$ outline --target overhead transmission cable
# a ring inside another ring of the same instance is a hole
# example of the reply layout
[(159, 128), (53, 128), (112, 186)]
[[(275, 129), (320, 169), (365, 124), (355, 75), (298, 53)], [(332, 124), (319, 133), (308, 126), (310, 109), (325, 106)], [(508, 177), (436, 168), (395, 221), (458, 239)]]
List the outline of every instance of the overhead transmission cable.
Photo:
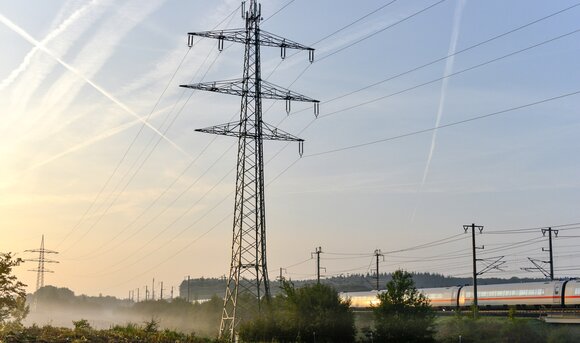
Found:
[[(567, 36), (576, 33), (578, 30), (568, 33), (517, 51), (510, 54), (499, 57), (491, 61), (488, 61), (473, 67), (466, 69), (417, 85), (410, 88), (362, 103), (343, 109), (326, 114), (318, 117), (320, 118), (355, 108), (390, 97), (433, 83), (437, 82), (447, 77), (450, 77), (488, 64), (514, 55)], [(541, 18), (500, 35), (491, 38), (470, 47), (460, 50), (454, 54), (431, 62), (419, 67), (410, 69), (406, 72), (398, 74), (394, 76), (352, 92), (348, 93), (344, 96), (350, 95), (362, 90), (370, 88), (370, 86), (380, 84), (419, 69), (426, 66), (478, 46), (509, 34), (528, 26), (554, 16), (568, 10), (580, 5), (580, 3), (575, 5)], [(429, 129), (416, 131), (406, 134), (387, 138), (379, 140), (324, 152), (319, 154), (331, 153), (370, 145), (392, 140), (429, 132), (445, 127), (461, 124), (465, 122), (483, 118), (475, 118), (467, 120), (439, 126)], [(297, 163), (301, 159), (297, 159), (289, 165), (289, 166), (276, 176), (276, 179)], [(310, 127), (317, 119), (313, 119), (297, 134), (300, 134)], [(342, 97), (336, 97), (327, 102), (323, 102), (323, 104), (341, 98)], [(277, 156), (287, 145), (275, 154), (273, 158)], [(305, 157), (318, 155), (317, 154), (303, 156)], [(501, 114), (497, 113), (492, 115)], [(302, 112), (303, 110), (297, 111)]]
[[(317, 59), (318, 63), (328, 58), (345, 50), (366, 40), (376, 35), (394, 27), (422, 13), (427, 11), (440, 4), (448, 0), (440, 0), (420, 10), (415, 12), (408, 16), (395, 22), (384, 27), (349, 44), (323, 56)], [(389, 5), (394, 2), (391, 2), (386, 5)]]
[(296, 0), (290, 0), (284, 5), (272, 14), (266, 18), (262, 20), (262, 23), (267, 21), (273, 17), (278, 14), (295, 1)]
[[(333, 52), (332, 55), (344, 50), (359, 43), (360, 42), (365, 40), (397, 25), (419, 14), (424, 12), (433, 7), (447, 0), (441, 0), (406, 17), (377, 31), (358, 40), (352, 43), (347, 46), (342, 48), (338, 51)], [(393, 0), (386, 5), (382, 6), (378, 9), (371, 12), (370, 14), (366, 15), (362, 18), (357, 19), (355, 22), (357, 22), (367, 17), (371, 14), (375, 13), (379, 10), (393, 3)], [(343, 29), (353, 24), (350, 24), (321, 39), (317, 42), (320, 42), (339, 32)], [(294, 82), (302, 75), (305, 71), (303, 71)]]
[[(216, 139), (215, 137), (207, 144), (202, 149), (196, 157), (190, 161), (186, 167), (182, 171), (156, 198), (146, 209), (142, 210), (140, 214), (135, 217), (132, 222), (131, 222), (118, 232), (115, 237), (102, 244), (101, 246), (86, 254), (76, 258), (85, 258), (89, 256), (97, 257), (100, 254), (94, 254), (98, 251), (105, 245), (109, 244), (123, 233), (145, 214), (175, 185), (209, 148), (214, 143)], [(153, 148), (135, 171), (130, 179), (116, 197), (109, 207), (110, 208), (126, 188), (136, 175), (142, 168), (144, 164), (149, 158), (162, 140), (157, 140)], [(193, 91), (189, 96), (175, 115), (170, 123), (166, 128), (164, 133), (168, 131), (179, 115), (180, 115), (191, 98)], [(214, 65), (220, 55), (217, 54), (201, 78), (203, 80)], [(155, 219), (159, 217), (163, 213), (180, 198), (184, 195), (185, 192), (181, 192), (175, 200), (171, 202), (171, 205), (165, 207), (161, 214), (157, 215)], [(144, 227), (142, 227), (122, 241), (125, 242), (133, 237), (144, 229)], [(202, 174), (204, 175), (225, 155), (223, 154)], [(188, 190), (199, 181), (199, 177), (186, 189)], [(196, 77), (201, 67), (205, 62), (205, 60), (200, 66), (192, 79)], [(176, 104), (181, 101), (181, 96), (175, 103)], [(229, 151), (234, 145), (233, 143), (228, 150)], [(207, 54), (206, 60), (211, 55)], [(182, 92), (182, 97), (185, 92)], [(148, 143), (151, 143), (154, 138)], [(148, 148), (146, 147), (143, 151), (144, 151)], [(103, 213), (100, 218), (102, 218)]]
[(122, 164), (126, 159), (129, 152), (132, 148), (152, 115), (160, 102), (161, 99), (167, 90), (173, 79), (185, 60), (191, 49), (190, 47), (184, 55), (170, 78), (161, 94), (158, 98), (151, 111), (141, 125), (136, 135), (135, 135), (117, 163), (115, 167), (91, 203), (74, 226), (57, 245), (58, 247), (77, 229), (87, 216), (90, 211), (95, 205), (99, 198), (111, 181), (113, 177), (117, 172)]
[[(405, 136), (427, 132), (438, 128), (431, 128), (433, 129), (424, 130), (420, 132), (416, 132), (409, 134), (403, 136)], [(477, 119), (482, 119), (480, 118), (474, 118), (461, 122), (471, 121)], [(574, 94), (567, 94), (569, 95), (564, 95), (556, 98), (559, 98), (572, 95)], [(387, 140), (391, 140), (397, 138), (403, 138), (401, 137), (392, 137)], [(551, 98), (553, 99), (547, 99), (543, 101), (546, 102), (544, 101), (554, 100), (555, 98)], [(295, 164), (298, 160), (297, 160), (293, 162), (293, 163), (290, 167)], [(526, 106), (530, 106), (538, 103), (533, 103), (535, 104), (529, 104)], [(451, 126), (448, 124), (446, 125), (440, 127), (442, 127)], [(283, 171), (283, 173), (289, 169), (289, 167)], [(276, 180), (282, 173), (275, 178)], [(493, 114), (490, 114), (492, 115), (499, 114), (497, 113)], [(453, 124), (457, 126), (458, 123)], [(364, 145), (368, 145), (369, 143), (368, 143)], [(351, 147), (349, 148), (353, 148), (355, 147)], [(313, 156), (315, 155), (311, 155), (309, 156)], [(374, 144), (375, 143), (370, 143), (372, 144)], [(489, 116), (491, 116), (490, 115), (486, 115)], [(385, 140), (380, 140), (383, 141)], [(377, 143), (379, 142), (374, 142)], [(328, 153), (330, 152), (325, 152)]]
[(342, 151), (360, 148), (376, 144), (408, 137), (425, 133), (440, 129), (467, 123), (474, 121), (491, 117), (538, 105), (566, 98), (580, 94), (580, 90), (559, 95), (533, 102), (481, 115), (474, 116), (470, 118), (445, 124), (425, 129), (414, 131), (407, 133), (366, 142), (343, 147), (320, 152), (303, 156), (306, 158), (334, 153)]
[[(154, 201), (154, 202), (147, 207), (148, 209), (152, 207), (161, 197), (164, 194), (185, 174), (186, 170), (190, 168), (194, 163), (203, 153), (215, 140), (215, 137), (202, 151), (186, 168), (180, 175), (179, 177), (174, 180), (172, 184), (163, 191)], [(153, 148), (149, 153), (147, 157), (143, 160), (140, 166), (133, 176), (129, 181), (129, 183), (142, 167), (143, 165), (148, 159), (157, 146), (161, 140), (158, 140)], [(189, 92), (190, 94), (188, 98), (166, 129), (165, 132), (170, 128), (185, 106), (185, 105), (189, 100), (192, 97), (193, 93)], [(118, 238), (122, 233), (146, 212), (146, 209), (132, 221), (132, 223), (127, 226), (116, 235), (114, 239)], [(228, 23), (233, 19), (233, 15), (240, 7), (238, 6), (235, 10), (230, 13), (230, 15), (220, 22), (216, 27), (220, 26), (224, 22), (226, 21), (229, 16), (230, 20)], [(202, 78), (203, 80), (217, 59), (217, 56), (216, 56)], [(291, 3), (295, 0), (292, 0), (274, 14), (269, 17), (270, 18), (281, 11)], [(89, 255), (99, 250), (102, 246), (96, 249), (91, 253)], [(134, 235), (132, 235), (125, 239), (124, 242), (131, 238)], [(147, 149), (152, 140), (151, 139), (147, 147), (143, 151)], [(179, 99), (175, 104), (181, 100), (181, 95)], [(210, 56), (211, 50), (206, 59)], [(94, 258), (99, 255), (93, 255)], [(118, 197), (121, 193), (123, 192), (119, 192)], [(81, 257), (82, 258), (86, 257), (86, 255)], [(139, 229), (135, 234), (140, 231)], [(103, 246), (108, 243), (107, 241)], [(230, 44), (229, 48), (233, 44)], [(185, 91), (182, 92), (182, 96)], [(204, 61), (202, 65), (206, 62)], [(168, 115), (166, 119), (170, 116)], [(139, 157), (136, 161), (140, 159)], [(164, 122), (162, 125), (164, 125), (165, 121)], [(125, 187), (126, 189), (127, 183)], [(159, 235), (155, 236), (158, 237)]]
[[(140, 127), (137, 133), (133, 138), (127, 148), (111, 173), (89, 206), (81, 216), (81, 217), (73, 227), (57, 245), (57, 247), (59, 246), (77, 229), (87, 216), (90, 211), (95, 205), (97, 201), (121, 166), (143, 130), (151, 116), (154, 112), (175, 76), (180, 69), (189, 53), (193, 49), (193, 44), (186, 52), (180, 61), (174, 72), (172, 74), (164, 89), (158, 98), (149, 114)], [(218, 27), (236, 12), (239, 6), (227, 16), (219, 23), (215, 26)]]
[[(385, 8), (397, 0), (391, 1), (379, 7), (350, 23), (340, 28), (320, 39), (311, 45), (317, 44), (325, 40), (351, 26), (357, 23), (375, 13)], [(295, 0), (290, 1), (273, 15), (271, 15), (268, 19), (278, 13), (285, 8)], [(292, 83), (292, 84), (298, 80), (306, 70), (304, 70)], [(238, 6), (230, 15), (231, 16), (239, 8)], [(272, 73), (267, 77), (269, 78), (272, 74), (277, 68), (277, 66)], [(398, 22), (388, 27), (389, 28), (399, 23)], [(225, 21), (226, 20), (222, 20), (218, 26)], [(382, 28), (381, 32), (387, 29), (387, 28)], [(411, 16), (418, 14), (417, 12)], [(403, 19), (404, 21), (410, 17)], [(271, 105), (268, 110), (273, 106)], [(292, 56), (296, 54), (295, 52)], [(193, 94), (192, 92), (190, 98)], [(118, 234), (116, 237), (120, 236)]]
[[(118, 200), (135, 178), (149, 159), (161, 141), (158, 139), (151, 150), (149, 148), (156, 138), (154, 135), (142, 150), (138, 157), (134, 160), (133, 164), (129, 167), (116, 185), (104, 201), (108, 202), (111, 197), (116, 193), (114, 197), (109, 203), (107, 207), (99, 214), (97, 218), (81, 236), (68, 248), (63, 250), (66, 251), (73, 247), (90, 233), (94, 227), (96, 227)], [(184, 172), (180, 174), (182, 176), (203, 154), (207, 148), (204, 148), (196, 157), (191, 160)], [(92, 251), (79, 257), (84, 259), (87, 255), (91, 255), (98, 251), (102, 246), (100, 246)], [(180, 110), (174, 117), (170, 125), (164, 130), (164, 134), (168, 131), (172, 124), (181, 112)], [(163, 126), (171, 114), (169, 112), (161, 126)], [(117, 237), (125, 231), (123, 229), (117, 233)], [(149, 150), (145, 158), (141, 159), (144, 154), (148, 150)], [(213, 64), (213, 62), (204, 75), (205, 76)], [(203, 62), (198, 69), (198, 73), (201, 68)], [(140, 160), (142, 162), (137, 166), (137, 165)], [(166, 187), (163, 193), (168, 190)], [(109, 243), (109, 240), (102, 245)], [(98, 254), (93, 256), (98, 258)], [(216, 55), (216, 59), (220, 54)], [(179, 98), (176, 103), (181, 100)], [(178, 181), (178, 179), (176, 179), (174, 183)]]

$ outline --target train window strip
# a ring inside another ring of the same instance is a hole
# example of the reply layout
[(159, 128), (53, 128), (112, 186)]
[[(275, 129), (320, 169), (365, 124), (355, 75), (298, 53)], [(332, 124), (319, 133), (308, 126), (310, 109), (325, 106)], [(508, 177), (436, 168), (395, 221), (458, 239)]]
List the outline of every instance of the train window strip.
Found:
[[(478, 292), (478, 297), (499, 297), (522, 296), (538, 296), (545, 295), (545, 289), (514, 289), (512, 290), (492, 290), (486, 291), (486, 290)], [(472, 291), (467, 291), (464, 297), (471, 298), (472, 296)], [(579, 292), (574, 294), (580, 294), (580, 289), (575, 289)]]

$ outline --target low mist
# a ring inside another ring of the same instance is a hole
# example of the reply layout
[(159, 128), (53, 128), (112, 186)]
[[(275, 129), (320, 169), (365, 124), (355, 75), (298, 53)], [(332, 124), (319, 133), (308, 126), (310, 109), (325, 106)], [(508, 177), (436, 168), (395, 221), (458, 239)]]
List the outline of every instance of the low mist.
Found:
[(215, 337), (218, 332), (223, 300), (216, 297), (202, 303), (197, 302), (189, 303), (181, 298), (175, 298), (171, 300), (152, 300), (136, 302), (105, 296), (90, 297), (83, 295), (77, 296), (70, 289), (47, 286), (28, 296), (27, 302), (31, 311), (22, 323), (27, 326), (35, 324), (39, 326), (49, 325), (57, 327), (74, 328), (74, 322), (85, 318), (94, 329), (109, 329), (117, 325), (122, 326), (132, 323), (142, 326), (147, 322), (153, 320), (159, 324), (160, 329), (168, 329), (185, 333), (195, 332), (198, 336)]

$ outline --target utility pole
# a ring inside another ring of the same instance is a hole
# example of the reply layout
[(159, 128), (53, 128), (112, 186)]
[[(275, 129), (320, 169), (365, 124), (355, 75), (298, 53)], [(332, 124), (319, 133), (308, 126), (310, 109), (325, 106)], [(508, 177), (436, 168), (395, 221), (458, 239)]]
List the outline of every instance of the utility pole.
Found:
[(281, 282), (284, 281), (283, 271), (284, 273), (286, 270), (285, 268), (280, 267), (279, 281)]
[(484, 247), (477, 247), (475, 239), (475, 229), (477, 228), (480, 234), (481, 234), (483, 230), (483, 226), (472, 224), (470, 225), (462, 225), (466, 234), (469, 229), (471, 229), (472, 236), (472, 247), (473, 269), (473, 284), (474, 314), (473, 312), (474, 318), (477, 317), (478, 302), (477, 291), (477, 264), (476, 249), (484, 249)]
[(180, 86), (187, 88), (241, 96), (241, 108), (239, 121), (196, 130), (200, 132), (236, 137), (238, 141), (237, 166), (230, 270), (227, 282), (219, 334), (220, 339), (225, 336), (230, 340), (235, 339), (235, 330), (244, 314), (249, 308), (238, 308), (238, 294), (247, 294), (256, 301), (260, 312), (260, 298), (270, 299), (270, 288), (267, 269), (263, 145), (263, 140), (294, 141), (299, 143), (299, 154), (303, 153), (303, 140), (262, 121), (262, 99), (286, 100), (286, 111), (290, 112), (290, 101), (313, 102), (316, 116), (319, 111), (319, 101), (302, 95), (262, 80), (261, 69), (261, 46), (280, 47), (282, 59), (286, 57), (286, 49), (308, 50), (309, 60), (313, 63), (314, 49), (259, 29), (262, 18), (261, 5), (255, 0), (249, 0), (249, 7), (246, 11), (246, 1), (242, 2), (241, 10), (245, 25), (244, 29), (197, 32), (188, 32), (188, 47), (193, 46), (195, 37), (218, 39), (218, 50), (223, 50), (224, 40), (245, 44), (243, 77), (235, 80), (207, 82)]
[[(316, 268), (317, 272), (317, 284), (320, 284), (320, 272), (321, 268), (320, 264), (320, 255), (322, 252), (322, 250), (320, 246), (315, 249), (315, 250), (316, 251), (311, 253), (311, 259), (315, 253), (317, 256)], [(325, 269), (323, 266), (322, 268)]]
[(190, 277), (188, 274), (187, 281), (187, 301), (189, 304), (190, 300)]
[(152, 293), (151, 293), (152, 295), (151, 300), (153, 300), (154, 302), (155, 298), (155, 287), (154, 289), (155, 284), (155, 280), (153, 277), (152, 282)]
[(148, 301), (148, 298), (149, 292), (146, 284), (145, 287), (145, 301)]
[(44, 285), (44, 273), (54, 273), (54, 271), (49, 270), (45, 268), (45, 263), (60, 263), (55, 260), (47, 259), (45, 255), (48, 254), (58, 254), (58, 251), (49, 250), (44, 248), (44, 235), (42, 235), (41, 244), (39, 249), (25, 250), (25, 252), (37, 253), (39, 254), (38, 258), (34, 259), (25, 259), (25, 261), (35, 262), (39, 263), (36, 269), (31, 269), (29, 270), (37, 273), (36, 291), (45, 286)]
[(559, 230), (554, 230), (550, 227), (547, 229), (541, 229), (543, 236), (546, 236), (546, 232), (548, 233), (549, 243), (549, 248), (550, 249), (546, 250), (542, 247), (542, 251), (549, 251), (549, 255), (550, 275), (550, 279), (554, 281), (554, 269), (553, 250), (552, 237), (552, 232), (556, 238), (558, 235)]
[(160, 286), (160, 300), (163, 300), (163, 281), (161, 281)]
[(374, 253), (374, 254), (376, 258), (376, 286), (377, 292), (380, 288), (379, 279), (380, 274), (379, 271), (379, 257), (382, 257), (384, 262), (384, 256), (381, 251), (380, 249), (376, 249)]

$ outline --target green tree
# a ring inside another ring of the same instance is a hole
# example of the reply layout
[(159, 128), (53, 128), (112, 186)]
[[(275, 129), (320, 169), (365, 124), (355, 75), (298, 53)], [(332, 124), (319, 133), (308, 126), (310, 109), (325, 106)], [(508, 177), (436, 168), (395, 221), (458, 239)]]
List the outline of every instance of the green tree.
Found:
[(323, 284), (309, 285), (296, 289), (293, 284), (286, 282), (282, 286), (282, 292), (271, 300), (270, 304), (264, 306), (266, 309), (260, 318), (243, 323), (240, 327), (240, 337), (245, 341), (266, 341), (293, 342), (297, 341), (306, 342), (353, 342), (355, 334), (354, 317), (348, 301), (342, 301), (334, 288)]
[(0, 253), (0, 323), (4, 323), (11, 319), (19, 322), (28, 314), (28, 308), (25, 303), (26, 295), (25, 289), (26, 285), (19, 281), (17, 279), (13, 274), (12, 269), (17, 266), (22, 262), (22, 259), (13, 257), (11, 253)]
[(375, 337), (377, 341), (400, 342), (433, 342), (433, 325), (435, 316), (427, 298), (416, 289), (411, 273), (397, 269), (392, 276), (392, 280), (387, 283), (386, 291), (378, 295), (379, 303), (374, 309), (375, 321)]

